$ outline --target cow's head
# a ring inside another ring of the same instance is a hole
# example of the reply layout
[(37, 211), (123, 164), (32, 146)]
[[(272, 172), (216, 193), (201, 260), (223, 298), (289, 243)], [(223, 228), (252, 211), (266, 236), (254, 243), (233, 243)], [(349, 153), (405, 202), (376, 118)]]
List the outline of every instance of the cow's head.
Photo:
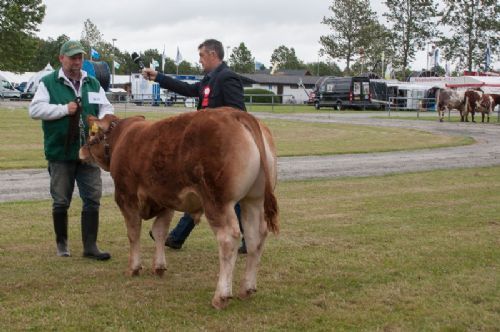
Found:
[(104, 118), (100, 120), (93, 116), (89, 116), (87, 120), (89, 131), (86, 144), (79, 149), (79, 158), (84, 162), (96, 162), (103, 170), (109, 171), (110, 163), (110, 155), (111, 147), (109, 146), (108, 137), (111, 131), (118, 122), (120, 118), (109, 114), (104, 116)]

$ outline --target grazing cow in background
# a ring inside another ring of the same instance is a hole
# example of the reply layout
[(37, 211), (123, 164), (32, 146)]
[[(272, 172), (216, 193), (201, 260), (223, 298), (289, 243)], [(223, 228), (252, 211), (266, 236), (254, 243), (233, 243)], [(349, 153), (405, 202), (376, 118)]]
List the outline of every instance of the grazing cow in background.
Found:
[(479, 105), (478, 109), (481, 113), (482, 117), (482, 122), (484, 122), (485, 114), (487, 115), (487, 121), (489, 124), (490, 120), (490, 114), (492, 114), (495, 104), (494, 100), (492, 96), (488, 94), (483, 94), (479, 103)]
[(445, 112), (455, 109), (459, 111), (461, 116), (461, 121), (464, 122), (465, 103), (463, 94), (456, 91), (452, 89), (446, 89), (435, 87), (429, 90), (435, 90), (436, 99), (436, 103), (438, 112), (439, 121), (443, 122)]
[[(494, 103), (493, 108), (494, 109), (496, 109), (494, 108), (500, 105), (500, 94), (490, 94), (490, 95), (492, 98)], [(497, 111), (500, 112), (500, 109)]]
[(465, 114), (464, 116), (465, 122), (468, 122), (468, 114), (471, 113), (472, 122), (475, 122), (475, 112), (479, 110), (480, 106), (480, 102), (482, 98), (483, 94), (482, 90), (478, 89), (468, 89), (465, 93), (464, 95), (465, 99)]
[(110, 171), (115, 185), (115, 199), (125, 219), (130, 245), (128, 273), (137, 276), (141, 268), (139, 244), (142, 220), (156, 217), (152, 227), (155, 243), (155, 254), (153, 260), (153, 272), (161, 276), (166, 268), (164, 245), (169, 225), (175, 210), (189, 212), (197, 223), (203, 213), (217, 238), (220, 266), (218, 283), (212, 301), (214, 307), (220, 309), (226, 307), (232, 295), (232, 281), (240, 233), (234, 205), (240, 201), (242, 221), (248, 253), (245, 270), (240, 284), (239, 297), (245, 299), (256, 291), (257, 268), (268, 231), (279, 233), (277, 201), (273, 193), (277, 178), (277, 161), (275, 147), (271, 133), (265, 125), (248, 113), (230, 108), (218, 108), (184, 114), (155, 122), (145, 121), (143, 117), (120, 119), (113, 115), (107, 115), (101, 120), (92, 117), (88, 119), (91, 134), (86, 145), (80, 149), (81, 160), (94, 160), (105, 170)]
[(500, 105), (500, 94), (491, 94), (489, 95), (493, 98), (495, 105)]

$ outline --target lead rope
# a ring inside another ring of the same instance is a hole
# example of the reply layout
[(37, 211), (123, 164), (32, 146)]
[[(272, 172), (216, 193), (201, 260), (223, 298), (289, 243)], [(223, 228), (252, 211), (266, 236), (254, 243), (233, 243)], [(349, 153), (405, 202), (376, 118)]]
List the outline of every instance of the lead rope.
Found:
[(68, 130), (65, 143), (65, 153), (68, 153), (71, 145), (76, 141), (77, 137), (79, 138), (81, 129), (80, 126), (82, 109), (81, 106), (81, 98), (77, 97), (74, 101), (77, 105), (77, 110), (74, 115), (69, 116), (68, 126)]

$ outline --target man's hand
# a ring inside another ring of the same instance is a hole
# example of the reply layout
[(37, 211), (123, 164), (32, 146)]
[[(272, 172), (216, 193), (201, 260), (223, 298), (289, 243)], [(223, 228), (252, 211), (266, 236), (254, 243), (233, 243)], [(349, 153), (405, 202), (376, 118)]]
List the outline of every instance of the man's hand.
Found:
[(154, 81), (155, 80), (158, 73), (153, 69), (149, 68), (145, 68), (142, 70), (142, 74), (145, 79)]
[(74, 115), (76, 112), (78, 108), (78, 107), (77, 103), (72, 101), (67, 104), (68, 114), (70, 115)]

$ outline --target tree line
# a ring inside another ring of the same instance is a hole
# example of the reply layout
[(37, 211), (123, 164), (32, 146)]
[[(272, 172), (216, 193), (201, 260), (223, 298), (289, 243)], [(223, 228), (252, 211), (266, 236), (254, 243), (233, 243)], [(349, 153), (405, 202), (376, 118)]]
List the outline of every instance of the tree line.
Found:
[[(440, 48), (444, 59), (458, 64), (459, 68), (471, 70), (484, 65), (484, 53), (488, 44), (492, 54), (496, 54), (500, 47), (500, 7), (495, 0), (444, 0), (440, 2), (442, 9), (439, 8), (437, 0), (385, 0), (386, 10), (383, 16), (389, 23), (383, 24), (371, 8), (369, 0), (333, 0), (328, 13), (321, 22), (329, 27), (331, 33), (319, 37), (320, 52), (317, 56), (325, 56), (330, 60), (305, 63), (298, 58), (293, 47), (280, 45), (273, 51), (270, 61), (274, 70), (287, 69), (307, 70), (314, 75), (332, 75), (355, 74), (368, 71), (382, 72), (384, 64), (390, 63), (399, 71), (399, 77), (405, 77), (409, 70), (409, 65), (415, 58), (416, 52), (425, 49), (431, 42)], [(0, 0), (0, 70), (17, 71), (38, 71), (48, 63), (57, 66), (59, 46), (70, 37), (63, 34), (55, 38), (42, 39), (35, 35), (45, 15), (46, 9), (41, 0)], [(100, 60), (108, 62), (112, 67), (113, 59), (120, 65), (115, 70), (116, 74), (128, 74), (138, 70), (129, 53), (120, 49), (104, 39), (96, 25), (87, 18), (81, 36), (81, 42), (87, 50), (94, 49), (100, 54)], [(246, 44), (242, 42), (231, 50), (227, 60), (230, 67), (239, 73), (251, 73), (256, 70), (255, 59)], [(164, 72), (184, 74), (201, 74), (200, 64), (181, 61), (177, 66), (174, 59), (166, 57), (164, 61)], [(148, 49), (140, 54), (146, 65), (155, 60), (161, 63), (163, 53), (156, 49)], [(340, 61), (346, 64), (343, 70), (334, 61)], [(445, 35), (439, 28), (449, 29)], [(259, 69), (267, 69), (262, 65)]]
[[(381, 72), (382, 58), (400, 70), (400, 76), (406, 76), (409, 65), (414, 59), (417, 51), (424, 50), (431, 42), (440, 49), (445, 61), (456, 63), (459, 69), (473, 70), (478, 67), (485, 71), (484, 64), (485, 52), (489, 44), (492, 56), (498, 52), (500, 45), (500, 7), (497, 0), (387, 0), (383, 2), (386, 8), (383, 16), (387, 21), (387, 25), (381, 23), (377, 15), (371, 8), (369, 0), (333, 0), (329, 8), (331, 16), (323, 18), (322, 23), (330, 28), (331, 34), (320, 37), (321, 52), (335, 59), (345, 60), (347, 72), (357, 71), (358, 67), (363, 66), (372, 71)], [(448, 30), (446, 34), (441, 30)]]

